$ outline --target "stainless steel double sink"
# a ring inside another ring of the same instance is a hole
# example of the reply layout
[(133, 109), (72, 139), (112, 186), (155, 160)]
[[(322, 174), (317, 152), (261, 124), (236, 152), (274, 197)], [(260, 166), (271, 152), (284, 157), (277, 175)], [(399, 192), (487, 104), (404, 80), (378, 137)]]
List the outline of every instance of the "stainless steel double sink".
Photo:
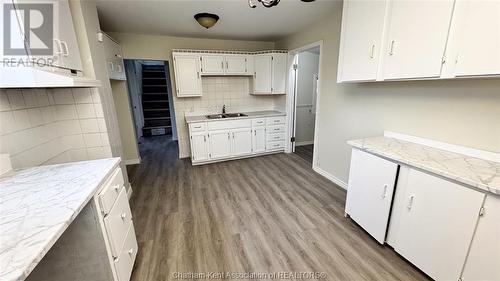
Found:
[(219, 114), (207, 115), (206, 118), (211, 119), (216, 119), (231, 118), (240, 117), (244, 117), (248, 116), (247, 114), (239, 113), (222, 113), (224, 114)]

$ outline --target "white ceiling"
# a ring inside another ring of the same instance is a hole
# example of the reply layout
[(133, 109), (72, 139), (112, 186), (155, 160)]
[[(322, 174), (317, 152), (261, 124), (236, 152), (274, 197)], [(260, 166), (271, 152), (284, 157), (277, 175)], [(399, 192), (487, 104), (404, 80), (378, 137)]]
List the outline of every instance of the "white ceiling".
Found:
[[(175, 36), (206, 38), (252, 40), (272, 41), (296, 32), (329, 15), (333, 10), (341, 8), (341, 0), (318, 0), (314, 2), (306, 3), (299, 0), (282, 0), (277, 6), (270, 8), (263, 7), (257, 0), (252, 0), (259, 6), (254, 9), (250, 9), (246, 0), (130, 0), (97, 0), (98, 9), (101, 27), (104, 31), (168, 35)], [(200, 12), (214, 13), (220, 16), (220, 20), (215, 26), (208, 30), (202, 27), (194, 20), (193, 15)]]

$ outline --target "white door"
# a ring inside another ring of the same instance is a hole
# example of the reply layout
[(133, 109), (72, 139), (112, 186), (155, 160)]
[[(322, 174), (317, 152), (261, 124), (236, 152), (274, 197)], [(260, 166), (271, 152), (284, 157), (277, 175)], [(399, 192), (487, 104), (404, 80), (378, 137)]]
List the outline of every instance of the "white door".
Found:
[(231, 131), (232, 143), (232, 156), (236, 156), (234, 157), (248, 155), (252, 153), (252, 129), (250, 128), (244, 128), (240, 129), (235, 129)]
[(483, 214), (479, 219), (477, 228), (465, 266), (462, 281), (488, 280), (500, 280), (500, 197), (491, 195), (487, 195), (484, 205), (484, 210)]
[(232, 56), (226, 56), (225, 59), (225, 73), (231, 75), (245, 75), (247, 72), (247, 60), (246, 56), (241, 56), (236, 55)]
[(379, 56), (382, 46), (382, 38), (387, 1), (363, 1), (356, 0), (352, 1), (344, 1), (342, 36), (341, 48), (342, 48), (340, 69), (339, 70), (338, 81), (372, 81), (376, 80), (378, 67)]
[[(61, 48), (63, 63), (64, 68), (82, 71), (83, 70), (80, 52), (78, 43), (73, 23), (72, 16), (69, 6), (68, 0), (58, 1), (59, 13), (59, 37)], [(124, 76), (123, 67), (123, 63), (118, 66), (122, 77)]]
[(205, 161), (209, 159), (208, 144), (207, 139), (207, 135), (204, 131), (199, 133), (192, 133), (191, 138), (191, 153), (192, 161), (195, 162), (201, 161)]
[(458, 53), (455, 76), (486, 75), (500, 74), (500, 1), (491, 1), (458, 1), (456, 9), (460, 9), (463, 14), (463, 21), (458, 29), (461, 39), (458, 48)]
[(177, 96), (179, 97), (202, 96), (202, 91), (200, 73), (199, 56), (195, 55), (186, 55), (174, 55), (174, 65), (176, 86), (177, 92)]
[(202, 74), (210, 75), (223, 74), (224, 72), (224, 56), (220, 55), (202, 55), (201, 58), (201, 70)]
[(274, 94), (286, 94), (286, 76), (287, 72), (286, 68), (287, 64), (287, 54), (283, 53), (277, 53), (272, 55), (272, 79), (271, 92)]
[(271, 66), (272, 64), (271, 59), (271, 55), (256, 55), (254, 58), (254, 90), (255, 94), (269, 94), (273, 91), (271, 89), (272, 75), (272, 71)]
[(253, 133), (252, 140), (253, 152), (254, 154), (259, 153), (265, 152), (266, 148), (266, 132), (265, 127), (256, 127), (254, 128), (253, 129)]
[(384, 56), (384, 66), (383, 79), (389, 79), (420, 78), (431, 77), (440, 77), (442, 62), (450, 24), (454, 1), (450, 0), (430, 1), (399, 0), (397, 1), (391, 1), (390, 15), (388, 19), (389, 23), (387, 33), (386, 48)]
[(246, 60), (246, 75), (254, 75), (254, 55), (247, 55), (245, 56)]
[[(403, 181), (398, 181), (397, 194), (394, 204), (393, 215), (398, 221), (398, 226), (391, 229), (391, 237), (392, 245), (397, 252), (435, 280), (458, 280), (461, 272), (478, 218), (479, 212), (484, 199), (484, 194), (444, 179), (409, 168), (401, 171), (406, 171), (407, 175), (400, 173), (400, 177), (407, 178)], [(400, 197), (399, 191), (404, 192)]]
[(352, 152), (346, 204), (346, 213), (381, 244), (385, 243), (386, 232), (392, 200), (398, 165), (394, 163), (371, 154), (353, 148)]
[(209, 153), (210, 159), (217, 159), (226, 158), (231, 156), (231, 135), (229, 130), (218, 130), (216, 131), (210, 131), (209, 133), (210, 155)]

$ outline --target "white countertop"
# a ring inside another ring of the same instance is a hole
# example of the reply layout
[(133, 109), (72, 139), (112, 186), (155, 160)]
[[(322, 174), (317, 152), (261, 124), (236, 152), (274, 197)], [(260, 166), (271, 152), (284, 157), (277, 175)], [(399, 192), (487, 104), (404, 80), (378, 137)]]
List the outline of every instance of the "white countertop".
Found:
[(242, 112), (240, 112), (249, 116), (236, 117), (232, 118), (210, 119), (209, 120), (206, 116), (209, 114), (202, 115), (198, 115), (190, 116), (186, 115), (185, 118), (187, 123), (206, 122), (218, 121), (225, 120), (235, 120), (253, 118), (266, 117), (281, 116), (285, 116), (286, 114), (287, 113), (273, 110), (267, 110), (265, 111), (260, 111)]
[(119, 164), (120, 158), (110, 158), (106, 159), (70, 163), (57, 165), (43, 166), (16, 171), (12, 174), (0, 179), (0, 280), (4, 281), (17, 280), (24, 280), (31, 272), (80, 212), (92, 198), (103, 181)]
[(387, 158), (442, 176), (485, 191), (500, 195), (500, 163), (481, 159), (465, 155), (393, 138), (383, 137), (368, 138), (348, 141), (348, 144), (359, 149)]

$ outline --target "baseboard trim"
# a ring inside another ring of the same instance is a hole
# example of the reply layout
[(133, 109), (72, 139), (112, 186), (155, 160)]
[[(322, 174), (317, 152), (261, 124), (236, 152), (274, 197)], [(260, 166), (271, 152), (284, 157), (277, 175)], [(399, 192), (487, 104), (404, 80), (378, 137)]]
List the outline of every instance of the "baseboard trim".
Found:
[(343, 181), (331, 174), (315, 165), (312, 166), (313, 170), (315, 171), (319, 174), (326, 178), (332, 182), (346, 190), (348, 185), (347, 183)]
[(296, 141), (295, 146), (302, 146), (314, 144), (314, 141), (303, 141), (301, 142), (297, 142)]
[(141, 163), (141, 159), (139, 158), (135, 159), (131, 159), (125, 160), (125, 165), (134, 165), (139, 164)]
[(130, 199), (131, 198), (133, 191), (132, 186), (130, 185), (128, 190), (127, 191), (127, 196), (130, 201)]

